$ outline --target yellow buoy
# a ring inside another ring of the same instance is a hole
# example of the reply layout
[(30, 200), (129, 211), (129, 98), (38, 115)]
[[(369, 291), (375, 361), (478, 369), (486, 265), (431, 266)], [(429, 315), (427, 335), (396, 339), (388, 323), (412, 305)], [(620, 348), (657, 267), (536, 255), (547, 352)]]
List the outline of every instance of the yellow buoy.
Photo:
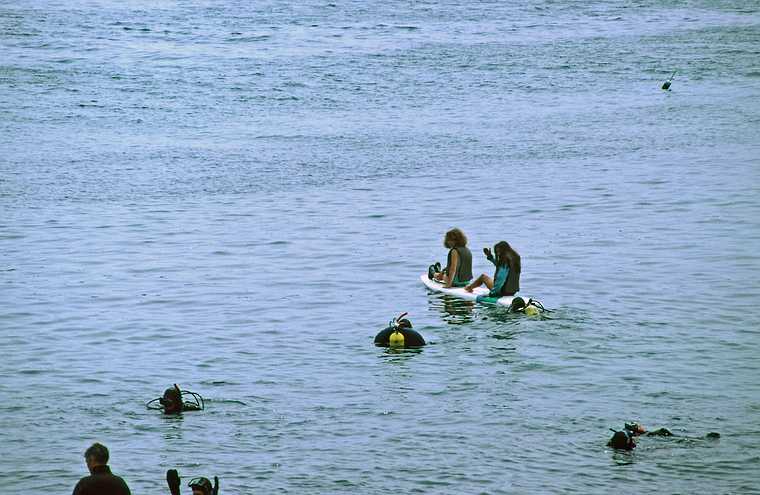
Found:
[(539, 311), (537, 307), (532, 305), (528, 305), (524, 310), (524, 313), (529, 316), (534, 316), (539, 314)]
[(389, 336), (389, 347), (404, 347), (405, 343), (405, 339), (403, 334), (400, 331), (396, 330)]

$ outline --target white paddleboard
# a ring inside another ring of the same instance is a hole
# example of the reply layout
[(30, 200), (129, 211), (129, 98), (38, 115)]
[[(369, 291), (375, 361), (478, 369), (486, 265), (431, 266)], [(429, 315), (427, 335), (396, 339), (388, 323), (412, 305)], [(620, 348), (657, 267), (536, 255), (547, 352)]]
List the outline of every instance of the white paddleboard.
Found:
[[(432, 291), (444, 294), (461, 299), (466, 300), (475, 301), (478, 296), (487, 296), (489, 291), (485, 286), (477, 287), (471, 292), (466, 291), (464, 288), (445, 288), (442, 283), (428, 278), (427, 274), (421, 274), (420, 279), (425, 286)], [(503, 296), (495, 301), (495, 303), (502, 306), (509, 307), (516, 296)], [(523, 297), (523, 298), (527, 303), (527, 298)]]

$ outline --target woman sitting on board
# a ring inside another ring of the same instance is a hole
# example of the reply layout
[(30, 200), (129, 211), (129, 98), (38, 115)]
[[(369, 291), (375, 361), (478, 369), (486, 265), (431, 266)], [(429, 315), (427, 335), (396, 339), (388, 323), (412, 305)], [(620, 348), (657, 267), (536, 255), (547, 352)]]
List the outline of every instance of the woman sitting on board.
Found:
[(482, 274), (474, 281), (465, 287), (466, 292), (473, 292), (474, 288), (478, 287), (484, 284), (490, 291), (487, 297), (499, 298), (505, 296), (514, 296), (519, 290), (519, 282), (521, 270), (521, 262), (520, 255), (505, 241), (501, 241), (494, 246), (495, 259), (489, 248), (482, 249), (488, 260), (492, 262), (496, 267), (493, 279), (486, 274)]
[(455, 287), (465, 287), (472, 278), (472, 256), (470, 250), (466, 247), (467, 243), (467, 238), (463, 232), (457, 227), (445, 233), (444, 246), (449, 249), (446, 269), (440, 272), (436, 272), (433, 278), (438, 281), (443, 283), (446, 288)]

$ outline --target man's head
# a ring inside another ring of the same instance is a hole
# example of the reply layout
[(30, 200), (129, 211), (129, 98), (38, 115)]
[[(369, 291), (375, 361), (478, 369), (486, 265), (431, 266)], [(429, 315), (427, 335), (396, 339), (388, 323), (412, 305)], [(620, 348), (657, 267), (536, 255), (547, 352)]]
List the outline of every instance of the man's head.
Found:
[(162, 397), (159, 401), (164, 408), (164, 412), (168, 414), (182, 412), (182, 399), (181, 392), (175, 387), (166, 389)]
[(646, 428), (638, 422), (629, 422), (625, 424), (624, 428), (630, 433), (634, 436), (638, 436), (643, 434), (647, 432)]
[(199, 477), (191, 480), (188, 484), (192, 489), (192, 495), (212, 495), (212, 486), (211, 481), (204, 477)]
[(100, 466), (107, 465), (109, 457), (108, 449), (103, 445), (99, 443), (94, 443), (85, 451), (84, 455), (88, 469), (92, 472), (95, 467)]

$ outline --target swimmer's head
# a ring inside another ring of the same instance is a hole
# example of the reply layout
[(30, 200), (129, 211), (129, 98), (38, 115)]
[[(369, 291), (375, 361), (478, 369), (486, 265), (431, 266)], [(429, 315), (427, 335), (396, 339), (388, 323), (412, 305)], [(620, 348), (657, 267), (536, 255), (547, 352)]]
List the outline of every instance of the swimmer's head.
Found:
[(517, 296), (515, 297), (514, 297), (511, 303), (509, 308), (510, 312), (518, 312), (524, 310), (526, 306), (525, 301), (524, 299), (518, 296)]
[(636, 436), (643, 434), (647, 432), (646, 428), (638, 422), (629, 422), (625, 424), (624, 428), (633, 435)]
[(199, 477), (191, 480), (187, 485), (192, 488), (192, 495), (212, 495), (212, 485), (209, 479), (203, 477)]
[(404, 318), (402, 319), (397, 321), (397, 326), (399, 329), (406, 328), (412, 328), (412, 325), (409, 319)]
[(163, 407), (165, 413), (169, 414), (174, 413), (181, 412), (182, 408), (182, 400), (181, 393), (176, 386), (174, 388), (170, 388), (166, 389), (163, 395), (159, 400), (160, 403)]

